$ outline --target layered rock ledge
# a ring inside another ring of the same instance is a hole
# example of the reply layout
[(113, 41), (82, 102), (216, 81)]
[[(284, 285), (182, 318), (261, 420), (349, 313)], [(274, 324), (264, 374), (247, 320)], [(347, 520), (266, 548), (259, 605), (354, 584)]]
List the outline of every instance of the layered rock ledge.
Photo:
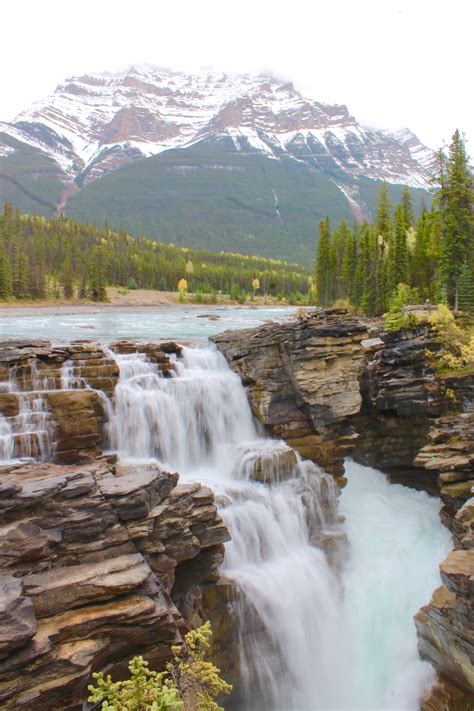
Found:
[(212, 491), (198, 484), (178, 484), (178, 475), (158, 468), (117, 472), (110, 465), (98, 461), (80, 465), (28, 464), (4, 467), (0, 473), (0, 704), (3, 709), (37, 708), (48, 709), (80, 709), (92, 671), (122, 664), (134, 654), (141, 653), (158, 666), (163, 665), (171, 648), (194, 616), (199, 617), (202, 590), (216, 581), (228, 532), (216, 510)]

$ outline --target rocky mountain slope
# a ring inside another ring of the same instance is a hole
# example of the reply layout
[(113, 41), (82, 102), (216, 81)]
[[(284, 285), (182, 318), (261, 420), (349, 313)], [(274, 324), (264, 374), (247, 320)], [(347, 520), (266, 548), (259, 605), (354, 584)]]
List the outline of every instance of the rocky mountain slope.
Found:
[[(426, 189), (434, 154), (407, 129), (397, 132), (374, 130), (360, 125), (344, 105), (328, 105), (304, 97), (293, 85), (268, 76), (239, 75), (231, 76), (215, 71), (194, 75), (153, 67), (133, 67), (119, 74), (97, 74), (70, 78), (50, 95), (19, 114), (12, 123), (0, 123), (0, 198), (11, 199), (25, 210), (64, 211), (74, 216), (126, 227), (132, 233), (146, 232), (164, 240), (217, 247), (238, 243), (238, 249), (276, 255), (267, 235), (274, 229), (291, 245), (285, 252), (294, 254), (295, 246), (303, 249), (320, 216), (370, 218), (380, 181), (390, 183), (394, 198), (400, 184)], [(252, 239), (259, 229), (259, 240)]]

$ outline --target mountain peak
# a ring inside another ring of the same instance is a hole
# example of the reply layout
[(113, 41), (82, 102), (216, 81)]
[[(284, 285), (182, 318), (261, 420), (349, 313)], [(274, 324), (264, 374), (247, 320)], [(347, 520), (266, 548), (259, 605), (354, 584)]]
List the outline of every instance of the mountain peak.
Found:
[(32, 150), (43, 166), (33, 182), (34, 193), (48, 171), (60, 181), (59, 197), (55, 198), (56, 210), (61, 210), (73, 193), (126, 165), (178, 150), (177, 155), (195, 146), (217, 146), (231, 155), (260, 157), (321, 176), (338, 189), (357, 219), (370, 213), (359, 192), (358, 182), (365, 179), (421, 187), (427, 186), (435, 155), (408, 129), (393, 131), (373, 129), (360, 124), (345, 105), (331, 105), (303, 95), (287, 77), (279, 77), (271, 72), (231, 74), (211, 67), (192, 73), (149, 64), (134, 64), (115, 72), (89, 73), (69, 77), (50, 95), (21, 112), (12, 123), (0, 125), (0, 162), (15, 166), (15, 155)]

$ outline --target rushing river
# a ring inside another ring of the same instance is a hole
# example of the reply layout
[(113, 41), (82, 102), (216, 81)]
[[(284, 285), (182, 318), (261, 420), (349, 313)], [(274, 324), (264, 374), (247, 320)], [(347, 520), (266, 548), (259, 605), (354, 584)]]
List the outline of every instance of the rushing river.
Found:
[[(309, 462), (297, 462), (290, 478), (279, 476), (278, 465), (282, 443), (262, 438), (253, 420), (242, 384), (217, 351), (209, 347), (201, 349), (184, 349), (183, 359), (176, 364), (176, 378), (162, 379), (154, 366), (138, 355), (117, 356), (121, 371), (110, 432), (112, 446), (124, 459), (143, 460), (155, 457), (187, 478), (203, 481), (214, 489), (233, 540), (227, 546), (224, 571), (237, 582), (247, 602), (239, 617), (243, 687), (242, 711), (370, 710), (393, 709), (399, 711), (418, 710), (420, 695), (434, 681), (432, 667), (418, 658), (413, 616), (440, 583), (438, 565), (450, 548), (450, 536), (438, 521), (439, 502), (422, 492), (389, 483), (381, 473), (347, 462), (348, 484), (341, 497), (340, 513), (347, 517), (343, 529), (338, 521), (335, 489), (331, 479)], [(346, 556), (340, 577), (328, 564), (324, 553), (312, 544), (316, 538), (333, 538)], [(277, 483), (263, 484), (250, 479), (255, 463), (263, 462), (269, 473), (272, 469)], [(349, 551), (343, 547), (341, 534), (344, 528), (349, 540)]]
[[(379, 711), (383, 709), (417, 711), (421, 694), (434, 681), (432, 667), (418, 658), (413, 616), (440, 583), (438, 565), (450, 548), (450, 537), (438, 519), (439, 502), (422, 492), (389, 483), (381, 473), (347, 461), (348, 484), (338, 501), (333, 479), (310, 462), (304, 462), (279, 441), (265, 438), (252, 416), (243, 385), (214, 347), (206, 345), (196, 348), (184, 347), (182, 358), (176, 360), (174, 377), (165, 379), (144, 354), (114, 355), (121, 371), (113, 402), (108, 402), (110, 446), (124, 463), (157, 460), (164, 466), (179, 471), (183, 479), (201, 481), (212, 488), (231, 535), (224, 562), (224, 573), (235, 581), (241, 593), (241, 604), (236, 607), (242, 687), (238, 702), (240, 711)], [(185, 314), (181, 310), (174, 316), (184, 321), (172, 324), (169, 311), (152, 316), (149, 312), (141, 314), (123, 330), (116, 314), (96, 313), (97, 335), (103, 340), (130, 336), (185, 339), (201, 329), (196, 310)], [(73, 316), (42, 324), (12, 325), (10, 336), (41, 336), (54, 339), (71, 337), (80, 317)], [(222, 320), (204, 323), (203, 330), (253, 325), (269, 316), (261, 311), (224, 312)], [(46, 428), (46, 415), (35, 400), (20, 414), (26, 426)], [(68, 364), (64, 365), (63, 388), (76, 386)], [(331, 565), (322, 550), (332, 550)], [(3, 456), (7, 459), (12, 453), (5, 444)]]

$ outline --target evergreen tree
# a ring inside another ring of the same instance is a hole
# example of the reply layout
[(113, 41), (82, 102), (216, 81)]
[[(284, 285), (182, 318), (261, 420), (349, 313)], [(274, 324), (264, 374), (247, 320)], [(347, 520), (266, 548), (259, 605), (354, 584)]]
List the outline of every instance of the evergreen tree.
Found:
[(408, 258), (407, 229), (403, 204), (399, 204), (395, 210), (395, 221), (391, 252), (389, 256), (390, 258), (390, 291), (400, 283), (407, 283), (408, 279)]
[(471, 266), (474, 252), (473, 182), (464, 144), (459, 131), (457, 129), (453, 136), (446, 165), (443, 165), (443, 172), (438, 179), (440, 185), (438, 203), (442, 214), (443, 230), (441, 250), (441, 271), (447, 290), (448, 303), (458, 309), (458, 289), (460, 275), (464, 262)]
[(465, 312), (474, 312), (474, 276), (472, 268), (468, 264), (467, 262), (464, 262), (461, 268), (460, 272), (458, 290), (458, 300), (460, 309)]
[(2, 243), (0, 241), (0, 300), (9, 300), (12, 296), (12, 277), (10, 265), (5, 253)]
[(401, 206), (403, 214), (403, 218), (406, 231), (410, 228), (415, 226), (415, 222), (411, 194), (409, 188), (406, 186), (404, 186), (402, 194), (401, 202)]
[(321, 306), (327, 306), (332, 302), (331, 285), (331, 240), (329, 223), (328, 218), (319, 222), (319, 238), (316, 262), (316, 282), (318, 301)]
[(375, 220), (375, 226), (376, 234), (382, 236), (385, 242), (389, 238), (391, 229), (391, 217), (390, 213), (391, 205), (389, 197), (387, 185), (384, 183), (381, 188), (379, 194), (378, 205)]

